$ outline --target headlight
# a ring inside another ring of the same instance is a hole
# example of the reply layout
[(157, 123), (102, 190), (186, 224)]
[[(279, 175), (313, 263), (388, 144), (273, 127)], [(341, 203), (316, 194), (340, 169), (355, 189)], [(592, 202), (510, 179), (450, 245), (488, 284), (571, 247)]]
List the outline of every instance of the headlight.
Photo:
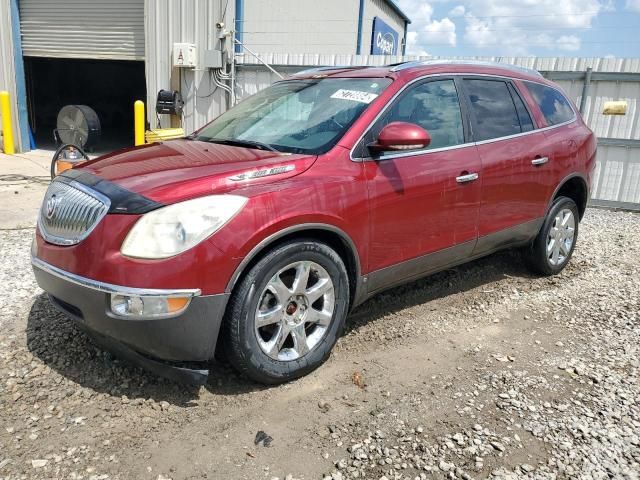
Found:
[(128, 234), (121, 248), (121, 253), (126, 256), (132, 257), (154, 259), (166, 258), (183, 252), (193, 247), (217, 231), (240, 211), (247, 202), (245, 197), (233, 195), (214, 195), (181, 202), (148, 213), (141, 217)]

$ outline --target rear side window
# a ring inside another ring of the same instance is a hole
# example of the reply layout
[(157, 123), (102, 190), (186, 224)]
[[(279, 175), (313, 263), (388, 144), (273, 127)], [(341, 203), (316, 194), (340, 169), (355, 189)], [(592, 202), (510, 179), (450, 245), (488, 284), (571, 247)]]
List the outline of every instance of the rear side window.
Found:
[(522, 133), (519, 115), (506, 82), (497, 80), (464, 79), (464, 82), (475, 118), (475, 125), (474, 136), (476, 141), (482, 141)]
[(549, 126), (555, 125), (569, 121), (573, 119), (575, 114), (568, 100), (557, 90), (540, 84), (529, 82), (525, 82), (527, 87), (540, 109)]
[(530, 115), (523, 101), (514, 87), (510, 83), (509, 88), (512, 95), (513, 100), (515, 104), (517, 112), (520, 122), (522, 132), (527, 132), (533, 130), (534, 126)]

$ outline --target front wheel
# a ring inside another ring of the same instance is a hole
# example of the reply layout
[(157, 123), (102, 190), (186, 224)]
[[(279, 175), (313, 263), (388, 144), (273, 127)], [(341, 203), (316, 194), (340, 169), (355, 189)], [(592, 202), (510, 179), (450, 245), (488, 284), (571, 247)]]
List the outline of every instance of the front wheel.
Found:
[(251, 268), (234, 292), (226, 313), (223, 328), (223, 340), (228, 359), (234, 367), (254, 380), (266, 384), (277, 384), (303, 376), (321, 365), (328, 357), (343, 328), (349, 305), (349, 285), (347, 272), (341, 257), (326, 244), (308, 240), (283, 244), (267, 254)]
[(539, 274), (550, 276), (558, 273), (564, 269), (572, 256), (578, 236), (579, 220), (579, 213), (576, 203), (568, 197), (558, 197), (553, 203), (547, 215), (540, 231), (530, 247), (525, 250), (525, 260), (530, 269)]

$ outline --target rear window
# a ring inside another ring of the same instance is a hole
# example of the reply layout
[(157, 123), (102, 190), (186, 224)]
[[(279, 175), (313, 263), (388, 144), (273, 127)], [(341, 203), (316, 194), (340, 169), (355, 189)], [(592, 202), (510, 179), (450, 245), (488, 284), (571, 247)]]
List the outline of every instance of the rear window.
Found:
[(561, 92), (555, 89), (540, 84), (529, 82), (525, 82), (527, 87), (540, 109), (549, 126), (551, 126), (570, 121), (574, 118), (575, 114), (571, 105)]

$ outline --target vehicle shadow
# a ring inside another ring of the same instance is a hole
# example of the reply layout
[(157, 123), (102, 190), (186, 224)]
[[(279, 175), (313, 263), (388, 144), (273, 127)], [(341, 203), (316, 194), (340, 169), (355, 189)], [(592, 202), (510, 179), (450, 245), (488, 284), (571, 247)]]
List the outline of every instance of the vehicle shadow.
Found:
[[(57, 310), (49, 301), (45, 293), (37, 297), (30, 310), (27, 327), (27, 346), (31, 353), (49, 367), (67, 379), (96, 392), (116, 397), (126, 396), (132, 401), (151, 398), (158, 402), (166, 401), (177, 406), (187, 407), (196, 405), (200, 388), (182, 384), (156, 376), (117, 358), (94, 344), (90, 338), (71, 320)], [(517, 254), (508, 250), (378, 294), (353, 311), (347, 320), (344, 335), (353, 332), (364, 326), (401, 310), (496, 282), (507, 277), (531, 278)], [(224, 396), (244, 394), (269, 388), (240, 376), (223, 360), (212, 364), (209, 380), (205, 387), (211, 394)]]
[[(90, 337), (69, 318), (57, 310), (50, 302), (47, 295), (43, 293), (35, 299), (28, 316), (26, 333), (27, 347), (32, 354), (53, 370), (65, 378), (94, 391), (115, 397), (125, 396), (132, 401), (151, 398), (157, 402), (166, 401), (173, 405), (185, 407), (195, 406), (201, 388), (176, 382), (159, 377), (116, 357), (95, 344)], [(205, 388), (215, 395), (236, 395), (267, 388), (239, 376), (227, 363), (215, 361), (211, 366), (211, 373)]]
[(518, 250), (506, 250), (426, 277), (379, 293), (352, 311), (346, 322), (344, 334), (356, 331), (363, 326), (371, 323), (409, 307), (424, 304), (459, 293), (469, 291), (484, 285), (488, 285), (506, 278), (532, 279), (536, 277), (525, 267)]

